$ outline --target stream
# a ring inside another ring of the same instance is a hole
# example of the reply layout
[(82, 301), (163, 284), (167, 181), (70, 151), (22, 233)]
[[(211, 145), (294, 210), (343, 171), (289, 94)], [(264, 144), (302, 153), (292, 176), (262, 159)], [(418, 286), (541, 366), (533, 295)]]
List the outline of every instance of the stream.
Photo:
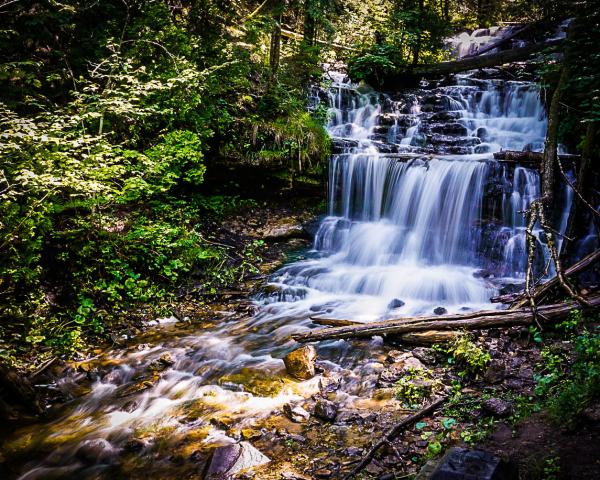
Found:
[[(20, 455), (20, 480), (46, 479), (147, 478), (149, 467), (158, 478), (180, 478), (194, 456), (204, 461), (213, 447), (252, 437), (252, 432), (276, 427), (268, 420), (286, 404), (308, 398), (320, 389), (325, 376), (339, 379), (335, 399), (342, 411), (363, 410), (379, 374), (373, 360), (386, 353), (379, 337), (358, 347), (350, 341), (328, 341), (317, 346), (322, 374), (301, 383), (286, 376), (281, 358), (296, 346), (289, 334), (315, 327), (309, 317), (316, 315), (367, 322), (393, 316), (439, 314), (494, 308), (489, 297), (523, 283), (525, 264), (525, 220), (521, 213), (539, 193), (539, 174), (534, 170), (493, 160), (493, 153), (502, 150), (542, 150), (547, 122), (537, 84), (495, 77), (492, 71), (459, 75), (452, 84), (430, 84), (393, 96), (357, 87), (339, 74), (331, 74), (331, 86), (317, 95), (314, 102), (327, 102), (330, 114), (328, 129), (337, 151), (330, 159), (328, 210), (306, 259), (289, 264), (271, 275), (267, 288), (253, 299), (259, 311), (255, 315), (227, 317), (194, 331), (176, 326), (164, 326), (134, 347), (103, 353), (92, 372), (74, 371), (55, 386), (73, 399), (48, 424), (21, 428), (5, 448)], [(565, 231), (572, 194), (566, 188), (561, 197), (563, 208), (555, 220), (557, 230)], [(535, 270), (540, 276), (549, 257), (537, 230), (541, 247)], [(81, 376), (92, 378), (88, 391), (73, 395)], [(266, 440), (260, 450), (270, 456)]]

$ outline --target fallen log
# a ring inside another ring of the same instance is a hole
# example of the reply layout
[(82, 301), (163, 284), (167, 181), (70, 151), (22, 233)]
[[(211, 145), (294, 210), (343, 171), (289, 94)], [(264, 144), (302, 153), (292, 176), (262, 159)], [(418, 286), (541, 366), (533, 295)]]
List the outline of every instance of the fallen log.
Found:
[[(540, 164), (543, 158), (543, 152), (519, 151), (504, 150), (499, 152), (494, 153), (494, 159), (499, 161), (519, 163), (531, 163)], [(572, 154), (558, 154), (559, 160), (572, 161), (580, 160), (581, 156)]]
[(348, 480), (357, 474), (370, 463), (379, 449), (393, 440), (408, 427), (419, 420), (433, 412), (437, 409), (446, 401), (447, 397), (441, 397), (417, 412), (403, 419), (396, 425), (386, 432), (384, 436), (374, 444), (372, 448), (365, 454), (358, 465), (348, 474), (344, 478), (344, 480)]
[[(421, 345), (429, 345), (449, 342), (456, 338), (458, 332), (448, 331), (444, 331), (432, 330), (430, 331), (416, 332), (406, 333), (399, 336), (399, 340), (410, 344)], [(363, 323), (349, 320), (315, 317), (311, 317), (312, 322), (320, 325), (336, 327), (365, 324)]]
[(460, 332), (448, 330), (429, 330), (425, 331), (413, 332), (402, 334), (399, 339), (403, 342), (416, 345), (431, 345), (450, 342), (456, 339)]
[[(498, 310), (475, 312), (463, 315), (456, 315), (400, 319), (320, 329), (293, 334), (292, 338), (299, 342), (307, 342), (334, 339), (359, 338), (386, 335), (399, 335), (408, 333), (435, 330), (472, 330), (532, 324), (533, 314), (529, 308), (521, 308), (516, 310)], [(566, 317), (572, 309), (579, 308), (579, 304), (574, 302), (540, 306), (537, 310), (537, 318), (548, 321), (554, 321)], [(600, 307), (600, 294), (587, 298), (591, 307)]]
[(553, 39), (547, 41), (533, 44), (523, 47), (483, 56), (472, 57), (459, 60), (444, 62), (428, 65), (420, 65), (385, 76), (383, 75), (379, 78), (373, 79), (379, 87), (388, 89), (392, 86), (397, 87), (412, 83), (424, 77), (426, 78), (458, 73), (466, 71), (497, 66), (505, 64), (528, 60), (531, 55), (538, 53), (544, 50), (553, 51), (557, 51), (564, 41), (564, 39)]
[(554, 39), (519, 48), (500, 52), (495, 54), (468, 58), (460, 60), (444, 62), (434, 65), (425, 65), (416, 67), (413, 71), (417, 74), (424, 76), (452, 74), (475, 69), (491, 67), (504, 64), (527, 60), (532, 55), (547, 49), (550, 50), (555, 50), (563, 43), (564, 39)]
[[(600, 260), (600, 250), (596, 250), (568, 268), (562, 273), (567, 277), (581, 272), (589, 268)], [(533, 298), (536, 302), (540, 300), (543, 295), (548, 292), (548, 290), (557, 285), (560, 282), (556, 276), (548, 281), (536, 287), (532, 295)], [(525, 292), (522, 292), (519, 298), (511, 301), (510, 309), (518, 309), (528, 304), (529, 300)]]

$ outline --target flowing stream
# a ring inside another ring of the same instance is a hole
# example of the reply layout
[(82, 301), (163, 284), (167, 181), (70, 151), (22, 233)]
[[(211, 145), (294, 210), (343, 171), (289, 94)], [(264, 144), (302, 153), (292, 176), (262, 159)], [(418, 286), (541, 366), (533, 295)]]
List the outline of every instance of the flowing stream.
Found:
[[(199, 331), (156, 338), (149, 344), (110, 353), (103, 366), (92, 374), (90, 391), (66, 405), (56, 421), (42, 427), (24, 428), (11, 448), (28, 452), (19, 478), (23, 480), (57, 478), (109, 478), (117, 472), (128, 472), (124, 478), (146, 478), (148, 464), (162, 478), (176, 478), (178, 465), (169, 454), (176, 450), (185, 456), (208, 452), (212, 446), (235, 441), (236, 433), (245, 428), (261, 428), (268, 415), (289, 402), (307, 397), (317, 390), (320, 377), (300, 383), (286, 378), (281, 358), (294, 346), (289, 334), (312, 327), (311, 314), (365, 321), (395, 315), (416, 315), (494, 308), (488, 299), (509, 283), (522, 283), (524, 272), (524, 218), (520, 212), (540, 193), (538, 172), (493, 160), (493, 152), (501, 150), (542, 150), (547, 121), (536, 84), (463, 75), (452, 85), (423, 87), (394, 97), (360, 89), (334, 74), (332, 87), (320, 94), (320, 101), (328, 103), (330, 114), (329, 130), (337, 150), (330, 160), (328, 214), (322, 221), (308, 259), (287, 265), (271, 276), (269, 292), (255, 297), (259, 312), (251, 317), (224, 319)], [(328, 369), (344, 373), (337, 400), (342, 406), (352, 404), (360, 393), (372, 388), (378, 374), (371, 361), (382, 341), (373, 338), (368, 348), (357, 348), (342, 340), (319, 344), (319, 357)], [(69, 396), (82, 373), (75, 372), (55, 386)], [(567, 213), (571, 198), (567, 191), (562, 200)], [(566, 215), (556, 219), (558, 229), (566, 226)], [(548, 256), (540, 249), (540, 272)]]

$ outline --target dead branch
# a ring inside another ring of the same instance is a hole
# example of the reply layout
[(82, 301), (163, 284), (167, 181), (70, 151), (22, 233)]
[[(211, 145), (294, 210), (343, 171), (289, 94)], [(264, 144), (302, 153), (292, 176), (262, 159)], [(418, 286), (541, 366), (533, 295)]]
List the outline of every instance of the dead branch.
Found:
[(349, 480), (357, 474), (370, 463), (379, 449), (393, 440), (397, 437), (409, 426), (438, 409), (447, 399), (447, 397), (441, 397), (417, 412), (403, 419), (391, 429), (379, 440), (373, 446), (363, 457), (359, 464), (348, 474), (344, 478), (344, 480)]

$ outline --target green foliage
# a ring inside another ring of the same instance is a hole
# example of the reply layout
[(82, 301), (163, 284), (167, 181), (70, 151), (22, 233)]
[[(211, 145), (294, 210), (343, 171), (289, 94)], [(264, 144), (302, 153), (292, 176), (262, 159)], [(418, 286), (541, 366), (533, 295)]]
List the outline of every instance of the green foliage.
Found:
[[(202, 223), (253, 205), (250, 201), (224, 194), (212, 195), (219, 185), (204, 186), (207, 172), (225, 162), (249, 163), (261, 168), (275, 165), (293, 178), (296, 173), (322, 175), (322, 164), (330, 145), (323, 126), (323, 113), (307, 111), (307, 79), (318, 78), (319, 51), (288, 50), (277, 78), (273, 78), (263, 49), (272, 27), (268, 7), (253, 18), (247, 18), (260, 4), (251, 0), (236, 3), (236, 8), (211, 0), (176, 8), (161, 0), (135, 0), (126, 4), (112, 0), (91, 4), (75, 0), (38, 4), (25, 0), (6, 5), (6, 27), (0, 33), (0, 272), (0, 345), (39, 346), (68, 354), (82, 350), (90, 339), (108, 336), (119, 324), (139, 318), (133, 312), (150, 315), (166, 312), (178, 289), (185, 287), (214, 293), (219, 287), (232, 285), (256, 268), (263, 245), (256, 241), (238, 252), (202, 237)], [(314, 12), (319, 28), (330, 28), (336, 6), (318, 2), (325, 10)], [(313, 65), (309, 76), (298, 76), (298, 65)], [(296, 17), (303, 6), (294, 5)]]
[(436, 350), (441, 351), (448, 355), (447, 361), (449, 365), (454, 365), (460, 370), (458, 374), (462, 377), (475, 377), (484, 373), (491, 359), (490, 354), (481, 347), (474, 343), (471, 336), (467, 334), (462, 334), (446, 346), (435, 346)]
[(432, 374), (428, 370), (416, 369), (411, 368), (396, 384), (396, 396), (403, 404), (409, 408), (417, 408), (427, 399), (440, 390), (443, 386), (440, 381), (434, 378)]
[(436, 3), (432, 2), (421, 2), (414, 0), (395, 0), (389, 10), (388, 16), (381, 25), (377, 33), (374, 44), (366, 46), (361, 52), (349, 60), (349, 74), (356, 80), (379, 80), (382, 75), (406, 69), (407, 66), (425, 63), (433, 63), (444, 59), (443, 47), (445, 38), (450, 35), (452, 29), (450, 24), (442, 15)]
[(575, 360), (571, 363), (566, 352), (547, 347), (541, 351), (542, 363), (540, 370), (534, 377), (537, 383), (536, 394), (545, 402), (551, 414), (562, 421), (571, 422), (581, 413), (592, 400), (600, 397), (600, 334), (585, 331), (574, 339)]

